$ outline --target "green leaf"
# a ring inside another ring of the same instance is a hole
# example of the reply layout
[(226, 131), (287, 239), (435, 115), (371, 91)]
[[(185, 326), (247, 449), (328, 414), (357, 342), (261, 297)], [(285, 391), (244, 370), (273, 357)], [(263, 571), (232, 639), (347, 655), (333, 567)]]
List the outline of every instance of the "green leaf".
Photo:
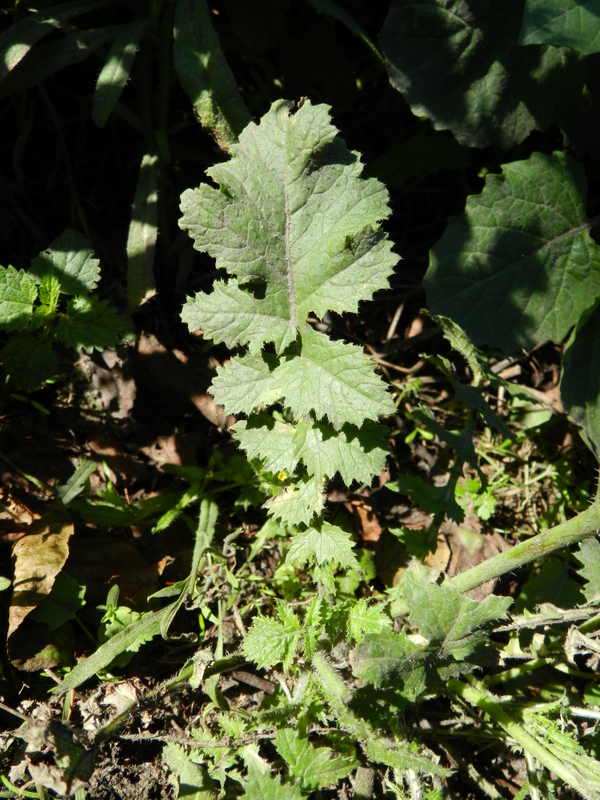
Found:
[(566, 51), (551, 47), (519, 47), (518, 38), (523, 10), (523, 0), (507, 0), (499, 4), (491, 0), (470, 0), (467, 5), (459, 0), (394, 0), (380, 36), (380, 43), (386, 59), (391, 83), (406, 98), (416, 116), (429, 116), (437, 130), (450, 129), (461, 144), (482, 148), (494, 144), (507, 149), (523, 141), (533, 129), (545, 129), (550, 124), (559, 101), (583, 88), (576, 58)]
[(363, 641), (365, 634), (378, 634), (391, 627), (392, 623), (390, 617), (386, 615), (385, 611), (381, 604), (375, 604), (369, 605), (369, 598), (361, 598), (351, 609), (349, 614), (347, 626), (348, 638), (359, 644)]
[(326, 416), (337, 431), (346, 423), (360, 427), (367, 418), (376, 419), (379, 414), (392, 414), (396, 409), (384, 383), (374, 372), (372, 362), (368, 361), (360, 348), (352, 344), (331, 340), (326, 336), (308, 328), (302, 332), (302, 356), (283, 361), (274, 371), (272, 379), (282, 386), (286, 405), (290, 407), (297, 418), (313, 411), (319, 420)]
[(413, 700), (427, 688), (424, 668), (418, 665), (423, 658), (426, 647), (411, 640), (403, 630), (399, 635), (388, 628), (373, 635), (367, 635), (362, 643), (351, 652), (350, 658), (354, 675), (364, 681), (372, 684), (378, 688), (398, 679), (404, 680), (409, 676), (413, 678), (409, 691), (404, 687), (402, 694)]
[(342, 779), (348, 776), (358, 764), (354, 758), (337, 754), (331, 749), (327, 747), (313, 747), (306, 738), (301, 738), (297, 732), (289, 728), (281, 728), (276, 732), (275, 747), (288, 766), (291, 774), (300, 781), (301, 786), (304, 791), (312, 791), (334, 786)]
[(33, 312), (33, 305), (38, 295), (38, 290), (36, 284), (28, 274), (21, 270), (17, 271), (10, 265), (8, 268), (0, 267), (0, 326), (7, 331), (22, 331), (27, 327)]
[(173, 54), (177, 73), (182, 86), (192, 101), (195, 113), (200, 123), (210, 131), (221, 148), (227, 151), (250, 120), (250, 115), (240, 96), (235, 78), (222, 52), (218, 37), (213, 27), (208, 6), (205, 0), (178, 0), (175, 9)]
[(584, 438), (596, 456), (600, 461), (600, 305), (588, 316), (583, 317), (569, 341), (563, 357), (560, 391), (561, 400), (565, 411), (573, 422), (581, 427)]
[(123, 25), (110, 49), (103, 67), (98, 78), (92, 106), (92, 118), (95, 124), (103, 128), (120, 97), (127, 83), (138, 47), (139, 39), (149, 26), (150, 18), (138, 20), (128, 25)]
[(586, 601), (590, 601), (596, 598), (600, 595), (600, 544), (597, 538), (590, 537), (581, 542), (575, 558), (583, 565), (578, 571), (580, 576), (586, 581), (583, 591)]
[(308, 525), (316, 515), (321, 513), (324, 503), (324, 484), (319, 476), (304, 476), (274, 497), (269, 499), (264, 505), (268, 508), (273, 516), (291, 526)]
[(214, 783), (203, 766), (197, 764), (190, 760), (190, 755), (185, 747), (170, 741), (163, 747), (162, 758), (175, 777), (178, 789), (176, 798), (189, 798), (189, 800), (213, 800), (216, 796), (216, 788)]
[(365, 171), (368, 176), (375, 176), (389, 187), (401, 185), (411, 178), (415, 177), (419, 178), (445, 170), (460, 170), (470, 165), (469, 151), (463, 147), (451, 136), (445, 133), (427, 133), (414, 136), (391, 146), (383, 155), (368, 164)]
[(285, 618), (281, 621), (259, 615), (255, 618), (242, 646), (242, 651), (247, 658), (254, 662), (261, 668), (268, 668), (282, 662), (286, 672), (290, 667), (303, 632), (298, 619), (290, 610), (286, 615), (282, 601), (278, 601), (279, 616)]
[(338, 471), (347, 486), (355, 480), (367, 483), (384, 468), (387, 451), (386, 442), (382, 427), (367, 419), (361, 429), (346, 424), (338, 433), (326, 422), (317, 423), (305, 417), (295, 425), (277, 420), (265, 413), (251, 416), (247, 423), (243, 421), (236, 423), (234, 430), (235, 437), (246, 452), (249, 459), (260, 458), (266, 471), (274, 473), (284, 471), (290, 473), (294, 471), (299, 461), (303, 462), (309, 474), (332, 478)]
[(314, 526), (293, 535), (290, 549), (287, 555), (287, 562), (295, 566), (302, 566), (307, 562), (319, 565), (328, 564), (333, 567), (352, 568), (356, 569), (360, 566), (353, 551), (354, 543), (351, 534), (334, 525), (323, 520), (319, 520)]
[(248, 776), (243, 783), (245, 791), (241, 797), (244, 800), (302, 800), (303, 795), (301, 791), (298, 787), (289, 784), (283, 785), (279, 776), (272, 776), (267, 766), (267, 770), (262, 770), (251, 762), (248, 767)]
[[(120, 30), (122, 26), (109, 26), (97, 29), (85, 30), (72, 29), (67, 33), (51, 43), (38, 46), (25, 52), (16, 50), (18, 61), (13, 68), (0, 82), (0, 99), (25, 90), (42, 82), (61, 69), (84, 60), (91, 55), (106, 42), (114, 38)], [(90, 3), (89, 7), (104, 5), (104, 3)]]
[(76, 16), (93, 11), (106, 5), (106, 0), (76, 0), (78, 1), (55, 5), (48, 11), (37, 12), (31, 13), (8, 28), (0, 36), (0, 82), (27, 54), (33, 45), (49, 34), (61, 27), (63, 23)]
[(56, 337), (67, 346), (79, 350), (84, 349), (89, 353), (95, 349), (102, 350), (107, 348), (114, 349), (123, 335), (127, 332), (127, 327), (114, 308), (109, 305), (107, 301), (98, 300), (96, 296), (78, 296), (69, 301), (66, 314), (61, 317), (56, 329)]
[(250, 353), (243, 356), (234, 356), (226, 367), (218, 367), (216, 376), (211, 386), (210, 390), (218, 404), (223, 406), (227, 414), (235, 414), (241, 411), (249, 413), (258, 406), (271, 404), (282, 398), (282, 390), (278, 385), (272, 374), (277, 364), (277, 359), (264, 353), (254, 355)]
[(28, 617), (39, 623), (45, 623), (52, 632), (69, 620), (74, 619), (77, 613), (85, 604), (85, 598), (86, 586), (80, 586), (76, 580), (64, 572), (60, 572), (57, 576), (50, 592), (33, 610)]
[(447, 231), (431, 252), (430, 266), (425, 279), (429, 305), (434, 313), (449, 316), (463, 328), (476, 345), (485, 344), (510, 352), (520, 347), (530, 348), (548, 339), (559, 343), (585, 311), (593, 306), (600, 294), (600, 248), (591, 240), (584, 204), (586, 185), (583, 167), (558, 151), (550, 156), (534, 153), (529, 160), (503, 165), (503, 176), (489, 175), (482, 194), (468, 199), (465, 215), (450, 221)]
[[(215, 314), (204, 301), (194, 307), (194, 326), (204, 329), (208, 322), (211, 338), (220, 342), (226, 336), (240, 344), (253, 343), (254, 350), (258, 349), (257, 332), (265, 317), (270, 319), (279, 353), (296, 338), (297, 328), (311, 312), (321, 316), (327, 311), (357, 311), (359, 301), (370, 299), (374, 291), (387, 287), (387, 279), (398, 259), (384, 235), (379, 231), (379, 221), (390, 215), (385, 188), (376, 179), (360, 180), (361, 164), (337, 137), (326, 106), (313, 106), (307, 101), (292, 115), (286, 102), (276, 101), (258, 125), (252, 123), (245, 128), (229, 162), (212, 167), (206, 173), (219, 184), (219, 190), (206, 185), (183, 193), (181, 227), (189, 231), (197, 248), (215, 257), (217, 266), (238, 277), (227, 297), (220, 332)], [(242, 303), (240, 291), (246, 284), (254, 284), (255, 293), (243, 298), (243, 314), (254, 320), (245, 338), (241, 328), (231, 331), (232, 302)], [(216, 299), (223, 300), (222, 285)], [(208, 312), (208, 320), (203, 320), (203, 309)]]
[(518, 44), (524, 45), (547, 44), (573, 48), (584, 54), (600, 52), (600, 0), (594, 0), (531, 0), (527, 0)]
[(95, 290), (100, 279), (100, 271), (99, 260), (94, 257), (88, 241), (83, 235), (72, 229), (68, 229), (53, 242), (48, 249), (39, 254), (32, 262), (28, 272), (42, 282), (46, 275), (55, 275), (60, 284), (61, 292), (68, 295), (88, 294)]
[(159, 160), (157, 155), (145, 154), (142, 159), (138, 177), (127, 241), (127, 292), (130, 309), (136, 309), (155, 294), (154, 262), (158, 232), (158, 168)]
[(414, 564), (404, 575), (401, 584), (401, 596), (409, 610), (409, 620), (429, 642), (437, 647), (441, 655), (449, 654), (455, 659), (460, 661), (466, 659), (474, 650), (477, 644), (485, 639), (486, 633), (482, 628), (489, 622), (506, 616), (506, 612), (512, 602), (511, 598), (490, 595), (479, 603), (459, 593), (446, 581), (440, 585), (431, 581), (431, 576), (425, 568)]
[(12, 336), (9, 341), (0, 352), (2, 362), (6, 371), (10, 375), (17, 385), (26, 390), (32, 390), (36, 388), (46, 380), (54, 376), (59, 371), (60, 361), (49, 342), (40, 340), (31, 334), (25, 333)]

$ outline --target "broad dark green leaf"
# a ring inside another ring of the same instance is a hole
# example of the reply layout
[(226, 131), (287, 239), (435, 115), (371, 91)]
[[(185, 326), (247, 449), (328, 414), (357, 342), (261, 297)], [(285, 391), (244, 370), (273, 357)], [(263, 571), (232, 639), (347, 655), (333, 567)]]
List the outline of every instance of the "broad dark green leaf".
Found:
[(551, 559), (543, 562), (536, 573), (531, 576), (521, 588), (513, 608), (514, 614), (521, 614), (525, 611), (533, 609), (538, 605), (548, 602), (560, 608), (572, 609), (586, 601), (580, 585), (571, 576), (568, 566), (561, 561)]
[(562, 404), (570, 419), (581, 428), (589, 446), (600, 461), (600, 307), (597, 307), (588, 317), (583, 319), (577, 327), (567, 346), (563, 359), (560, 392)]
[(429, 116), (437, 130), (450, 129), (462, 145), (485, 147), (493, 143), (508, 148), (522, 141), (534, 129), (544, 129), (550, 124), (557, 105), (557, 93), (567, 81), (580, 81), (569, 90), (581, 91), (582, 85), (578, 76), (577, 58), (569, 51), (544, 46), (520, 47), (518, 41), (523, 9), (523, 0), (506, 0), (500, 4), (492, 0), (418, 0), (394, 0), (380, 37), (392, 85), (405, 96), (415, 114)]
[(519, 40), (520, 45), (547, 44), (573, 48), (584, 54), (600, 52), (600, 0), (531, 0), (527, 0)]
[(34, 609), (28, 617), (32, 620), (46, 624), (50, 630), (55, 630), (69, 620), (74, 619), (77, 613), (85, 604), (85, 586), (80, 586), (76, 580), (64, 572), (59, 572), (50, 592)]
[(431, 251), (430, 266), (425, 279), (429, 306), (434, 313), (448, 316), (460, 325), (476, 345), (487, 344), (511, 352), (521, 347), (531, 348), (545, 340), (560, 342), (585, 311), (594, 305), (600, 295), (600, 249), (591, 238), (584, 205), (586, 183), (583, 168), (567, 155), (557, 152), (550, 156), (534, 153), (530, 159), (503, 165), (503, 175), (488, 175), (483, 193), (468, 199), (465, 215), (450, 221), (446, 233)]
[(40, 340), (31, 334), (14, 334), (0, 352), (0, 356), (5, 370), (19, 387), (25, 390), (31, 390), (36, 388), (46, 380), (54, 376), (59, 370), (60, 363), (57, 355), (52, 348), (49, 342)]
[(148, 27), (150, 19), (142, 19), (128, 25), (124, 25), (116, 37), (110, 49), (103, 67), (98, 78), (92, 106), (92, 118), (96, 125), (102, 128), (105, 124), (119, 99), (128, 80), (138, 47), (139, 39)]

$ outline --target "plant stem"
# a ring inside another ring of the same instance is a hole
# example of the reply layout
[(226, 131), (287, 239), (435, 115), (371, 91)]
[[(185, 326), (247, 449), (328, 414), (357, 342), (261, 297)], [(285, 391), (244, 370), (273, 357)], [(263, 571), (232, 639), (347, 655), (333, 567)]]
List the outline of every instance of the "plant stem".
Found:
[(597, 534), (600, 530), (600, 504), (594, 503), (590, 508), (571, 519), (551, 529), (496, 555), (484, 562), (452, 578), (450, 583), (458, 592), (463, 593), (504, 574), (546, 556), (553, 551)]
[(475, 681), (470, 685), (452, 678), (447, 684), (447, 688), (454, 694), (473, 706), (479, 707), (527, 752), (547, 768), (556, 774), (565, 782), (576, 788), (580, 786), (580, 781), (575, 771), (566, 763), (541, 742), (529, 734), (522, 725), (510, 716), (502, 706), (500, 700), (492, 694), (482, 691)]

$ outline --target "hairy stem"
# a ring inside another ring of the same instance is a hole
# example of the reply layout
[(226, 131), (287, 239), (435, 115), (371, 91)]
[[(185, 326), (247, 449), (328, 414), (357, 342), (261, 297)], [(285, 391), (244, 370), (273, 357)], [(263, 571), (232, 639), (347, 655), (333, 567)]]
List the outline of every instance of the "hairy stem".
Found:
[(460, 593), (466, 592), (486, 582), (546, 556), (553, 551), (597, 534), (600, 530), (600, 504), (595, 503), (577, 516), (551, 529), (515, 546), (460, 574), (451, 579), (451, 585)]

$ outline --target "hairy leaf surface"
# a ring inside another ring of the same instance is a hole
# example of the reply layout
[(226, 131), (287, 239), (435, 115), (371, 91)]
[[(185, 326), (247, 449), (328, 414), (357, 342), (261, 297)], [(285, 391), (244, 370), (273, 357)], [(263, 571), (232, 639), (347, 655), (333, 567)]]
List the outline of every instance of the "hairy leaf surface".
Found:
[[(245, 320), (254, 320), (246, 334), (223, 318), (204, 319), (209, 300), (192, 301), (193, 310), (184, 312), (192, 330), (209, 326), (211, 338), (231, 345), (251, 343), (258, 350), (256, 326), (267, 317), (274, 328), (273, 339), (279, 353), (296, 338), (297, 328), (311, 312), (322, 315), (327, 311), (357, 311), (359, 301), (369, 299), (375, 290), (387, 287), (387, 279), (398, 259), (391, 252), (391, 245), (379, 230), (379, 221), (389, 216), (386, 190), (376, 179), (360, 180), (361, 163), (337, 136), (326, 106), (312, 106), (308, 101), (292, 116), (286, 103), (278, 100), (258, 125), (248, 125), (232, 148), (233, 158), (206, 171), (219, 185), (219, 190), (207, 185), (183, 193), (181, 227), (188, 230), (197, 248), (215, 257), (218, 266), (237, 278), (222, 310), (229, 313), (232, 302), (239, 303)], [(247, 290), (251, 283), (264, 286), (264, 297), (257, 297)], [(211, 303), (213, 308), (223, 302), (224, 289), (221, 285)], [(246, 297), (240, 297), (245, 286)]]
[(503, 175), (489, 175), (483, 193), (468, 199), (465, 215), (450, 221), (446, 233), (431, 252), (430, 267), (425, 279), (429, 304), (434, 313), (449, 316), (463, 328), (475, 344), (497, 346), (509, 352), (521, 347), (530, 348), (548, 339), (559, 343), (585, 311), (594, 305), (600, 294), (600, 249), (591, 238), (583, 200), (587, 189), (583, 168), (568, 156), (556, 151), (551, 157), (536, 152), (528, 160), (503, 165)]
[(354, 758), (337, 754), (329, 747), (313, 747), (306, 738), (301, 738), (297, 732), (289, 728), (280, 728), (276, 733), (275, 745), (279, 753), (288, 765), (291, 773), (300, 781), (302, 788), (306, 791), (312, 791), (335, 785), (340, 780), (348, 775), (358, 764)]

